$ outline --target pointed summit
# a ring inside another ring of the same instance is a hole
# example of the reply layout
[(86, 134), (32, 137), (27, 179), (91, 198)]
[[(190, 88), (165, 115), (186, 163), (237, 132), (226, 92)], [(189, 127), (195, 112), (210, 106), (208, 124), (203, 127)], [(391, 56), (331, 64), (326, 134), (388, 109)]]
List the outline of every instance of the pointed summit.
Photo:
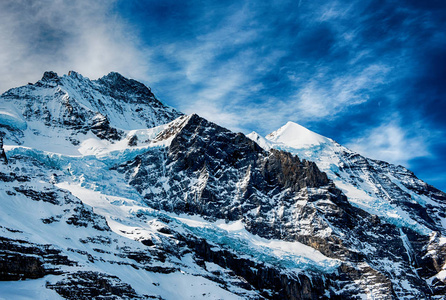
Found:
[(278, 143), (282, 143), (290, 147), (299, 148), (305, 148), (325, 143), (329, 141), (329, 139), (310, 130), (296, 123), (292, 122), (288, 122), (287, 124), (275, 131), (266, 136), (267, 140)]
[(128, 79), (123, 76), (119, 73), (117, 72), (113, 72), (113, 71), (108, 74), (102, 77), (101, 79), (105, 81), (109, 81), (112, 82), (128, 80)]
[(41, 86), (54, 87), (60, 84), (60, 80), (61, 80), (57, 73), (56, 73), (52, 71), (45, 71), (41, 79), (36, 83), (38, 85), (36, 86)]
[(155, 95), (151, 91), (151, 89), (142, 83), (132, 79), (127, 78), (116, 72), (110, 72), (109, 74), (98, 79), (96, 82), (100, 84), (109, 89), (109, 94), (117, 98), (121, 98), (125, 99), (127, 94), (131, 93), (137, 96), (138, 99), (144, 101), (148, 99), (151, 99), (155, 101)]

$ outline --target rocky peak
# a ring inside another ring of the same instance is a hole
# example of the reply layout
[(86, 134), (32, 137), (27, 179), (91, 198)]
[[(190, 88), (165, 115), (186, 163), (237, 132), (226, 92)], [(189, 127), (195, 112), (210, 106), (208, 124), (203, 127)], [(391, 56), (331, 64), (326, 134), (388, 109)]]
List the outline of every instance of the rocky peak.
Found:
[(58, 86), (61, 82), (61, 78), (55, 72), (51, 71), (46, 71), (40, 80), (36, 82), (34, 86), (32, 85), (28, 85), (28, 87), (35, 87), (33, 86), (40, 87), (47, 87), (52, 88)]
[(117, 72), (110, 72), (110, 73), (106, 75), (101, 78), (100, 79), (100, 80), (105, 81), (112, 83), (114, 83), (125, 82), (129, 80), (129, 79), (126, 78), (119, 73)]
[[(276, 209), (269, 199), (279, 197), (280, 191), (287, 190), (283, 197), (287, 199), (302, 189), (328, 187), (330, 182), (325, 174), (319, 171), (315, 164), (305, 160), (301, 161), (297, 156), (278, 150), (264, 151), (261, 147), (241, 133), (234, 133), (194, 114), (188, 117), (187, 121), (176, 133), (166, 153), (162, 151), (146, 153), (118, 167), (117, 170), (127, 174), (131, 184), (144, 195), (149, 205), (173, 211), (198, 213), (204, 216), (235, 220), (243, 217), (252, 209), (272, 210)], [(160, 185), (156, 182), (159, 177), (167, 177), (172, 188), (166, 188), (165, 184)], [(150, 170), (139, 167), (150, 163)], [(191, 193), (189, 184), (197, 184)], [(163, 165), (169, 165), (168, 170)]]
[(75, 71), (71, 70), (68, 73), (68, 77), (75, 79), (82, 80), (86, 78), (84, 77), (79, 73)]
[[(241, 222), (247, 231), (263, 238), (303, 243), (316, 249), (326, 256), (342, 261), (344, 281), (353, 281), (386, 300), (386, 295), (402, 296), (407, 293), (400, 284), (402, 274), (406, 274), (409, 287), (416, 289), (419, 294), (427, 292), (424, 281), (417, 277), (408, 261), (422, 256), (422, 246), (428, 240), (408, 228), (400, 230), (394, 225), (382, 222), (375, 216), (352, 206), (346, 197), (314, 163), (286, 152), (273, 149), (266, 151), (242, 134), (234, 133), (196, 115), (191, 115), (172, 140), (169, 147), (153, 149), (115, 167), (144, 198), (145, 203), (153, 208), (178, 213), (199, 215), (210, 221)], [(398, 265), (399, 271), (395, 272), (387, 267), (388, 263)]]
[(54, 81), (58, 82), (60, 79), (56, 72), (50, 71), (45, 71), (41, 79), (41, 81)]
[(116, 72), (112, 72), (107, 75), (97, 80), (96, 82), (106, 87), (107, 87), (107, 92), (114, 96), (124, 100), (128, 100), (132, 98), (126, 97), (126, 94), (134, 94), (138, 96), (137, 99), (140, 100), (141, 98), (150, 99), (155, 99), (154, 95), (148, 87), (141, 83), (135, 80), (126, 78), (120, 74)]

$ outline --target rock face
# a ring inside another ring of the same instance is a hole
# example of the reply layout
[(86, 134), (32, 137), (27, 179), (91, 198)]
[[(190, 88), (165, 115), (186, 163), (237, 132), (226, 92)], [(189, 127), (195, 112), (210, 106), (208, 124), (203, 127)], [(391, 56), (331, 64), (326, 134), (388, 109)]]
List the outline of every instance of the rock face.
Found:
[[(0, 280), (4, 281), (9, 280), (14, 280), (33, 279), (40, 278), (49, 274), (62, 274), (55, 266), (59, 265), (72, 266), (76, 264), (75, 262), (71, 261), (65, 256), (60, 254), (62, 252), (56, 249), (51, 245), (42, 245), (34, 244), (21, 240), (16, 240), (3, 237), (0, 240)], [(49, 268), (44, 266), (44, 264), (53, 265)]]
[[(346, 197), (318, 168), (315, 163), (300, 159), (292, 154), (277, 150), (265, 151), (245, 136), (228, 131), (193, 114), (173, 139), (168, 149), (141, 154), (133, 160), (120, 165), (117, 169), (144, 197), (147, 204), (153, 208), (178, 213), (199, 214), (210, 220), (223, 219), (227, 222), (241, 220), (248, 231), (264, 238), (300, 242), (316, 249), (328, 257), (344, 260), (346, 264), (343, 276), (348, 276), (357, 289), (368, 289), (373, 295), (404, 297), (410, 287), (412, 294), (424, 297), (430, 292), (427, 285), (413, 269), (421, 266), (415, 261), (425, 254), (420, 248), (418, 254), (412, 249), (411, 242), (426, 244), (429, 239), (408, 228), (399, 228), (392, 224), (381, 222), (379, 218), (351, 205)], [(344, 297), (356, 292), (350, 290)]]
[[(125, 173), (129, 181), (145, 198), (150, 205), (160, 209), (178, 212), (196, 213), (210, 217), (232, 221), (237, 220), (257, 209), (261, 203), (270, 203), (264, 198), (273, 197), (285, 190), (289, 190), (288, 197), (304, 188), (311, 188), (329, 184), (327, 177), (319, 171), (314, 163), (307, 161), (301, 161), (296, 157), (284, 152), (274, 150), (270, 153), (265, 152), (256, 144), (241, 134), (236, 134), (209, 122), (196, 115), (192, 115), (173, 139), (168, 149), (141, 154), (132, 161), (118, 167), (119, 172)], [(158, 179), (164, 176), (168, 185)], [(263, 195), (258, 192), (263, 191)]]
[[(446, 195), (421, 181), (406, 169), (362, 157), (322, 136), (314, 135), (304, 128), (290, 124), (267, 139), (253, 135), (262, 146), (240, 133), (234, 133), (195, 115), (185, 116), (159, 102), (147, 87), (114, 72), (93, 82), (74, 72), (62, 77), (47, 71), (36, 84), (9, 90), (0, 99), (9, 106), (0, 111), (0, 127), (5, 137), (4, 154), (7, 164), (0, 164), (0, 295), (13, 299), (18, 295), (7, 285), (16, 280), (29, 279), (19, 283), (31, 296), (37, 293), (47, 298), (61, 297), (67, 299), (173, 299), (196, 298), (237, 299), (442, 299), (446, 290), (445, 280), (446, 242), (443, 223)], [(301, 140), (294, 135), (298, 133), (307, 135)], [(398, 219), (392, 213), (400, 212)]]

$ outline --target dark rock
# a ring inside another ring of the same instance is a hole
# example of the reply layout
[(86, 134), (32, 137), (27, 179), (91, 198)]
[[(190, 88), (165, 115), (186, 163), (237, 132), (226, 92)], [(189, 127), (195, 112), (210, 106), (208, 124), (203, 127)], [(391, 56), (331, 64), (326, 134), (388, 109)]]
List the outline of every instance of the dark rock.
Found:
[(150, 239), (145, 239), (140, 241), (142, 242), (141, 243), (146, 246), (153, 246), (154, 244), (152, 240)]
[(45, 73), (44, 71), (43, 78), (42, 76), (41, 81), (46, 81), (44, 82), (51, 81), (59, 81), (59, 77), (58, 77), (57, 73), (56, 73), (52, 71), (46, 71)]
[(14, 187), (15, 190), (20, 193), (35, 201), (42, 201), (50, 203), (56, 205), (60, 205), (60, 203), (58, 199), (58, 195), (53, 191), (46, 192), (36, 191), (32, 189), (23, 187)]
[(5, 152), (3, 146), (3, 139), (5, 135), (5, 133), (1, 131), (0, 132), (0, 163), (2, 163), (6, 165), (8, 164), (8, 160)]
[(134, 147), (132, 146), (137, 146), (138, 140), (137, 136), (135, 135), (131, 136), (131, 137), (128, 142), (128, 146)]
[(90, 209), (88, 209), (82, 205), (83, 206), (78, 206), (73, 209), (74, 213), (66, 220), (66, 223), (72, 225), (79, 227), (86, 227), (91, 226), (95, 229), (101, 231), (111, 231), (106, 222), (105, 218), (96, 214)]
[(143, 297), (137, 294), (131, 286), (125, 283), (122, 283), (118, 277), (102, 273), (87, 271), (78, 271), (78, 272), (67, 275), (65, 279), (53, 284), (47, 283), (46, 287), (54, 290), (65, 299), (74, 300), (105, 299), (143, 299)]
[(59, 274), (61, 273), (58, 266), (63, 265), (74, 266), (75, 262), (69, 260), (66, 256), (62, 255), (60, 250), (55, 249), (50, 245), (42, 245), (30, 243), (26, 241), (9, 239), (4, 237), (0, 237), (0, 280), (19, 280), (28, 278), (32, 279), (39, 278), (49, 274)]
[[(342, 296), (358, 294), (368, 286), (373, 286), (379, 295), (404, 296), (404, 291), (394, 289), (393, 281), (399, 281), (404, 271), (405, 281), (418, 288), (420, 296), (429, 294), (429, 290), (423, 279), (418, 277), (409, 261), (417, 261), (413, 256), (409, 257), (399, 229), (395, 226), (384, 222), (362, 210), (351, 205), (344, 194), (312, 163), (282, 151), (274, 150), (267, 152), (241, 134), (236, 134), (192, 114), (175, 133), (169, 132), (168, 136), (175, 135), (168, 150), (155, 149), (138, 156), (133, 160), (115, 167), (117, 171), (123, 173), (130, 184), (145, 196), (146, 203), (154, 208), (181, 213), (199, 214), (210, 220), (223, 219), (229, 221), (242, 220), (247, 230), (264, 238), (300, 242), (314, 248), (329, 257), (343, 260), (357, 266), (331, 278), (333, 287), (341, 277), (353, 288)], [(259, 279), (252, 274), (242, 274), (234, 268), (243, 261), (227, 265), (220, 261), (224, 256), (226, 262), (231, 254), (223, 253), (214, 258), (201, 254), (201, 258), (231, 269), (259, 289), (267, 288), (266, 280), (261, 287), (252, 282)], [(294, 289), (301, 291), (306, 290), (305, 294), (311, 298), (315, 285), (302, 279), (301, 284)], [(393, 272), (379, 261), (391, 261), (399, 264), (403, 271)], [(205, 253), (210, 250), (192, 248), (194, 252)], [(283, 278), (273, 271), (267, 271), (265, 276), (272, 281), (267, 272), (273, 272), (277, 278)], [(319, 274), (311, 278), (321, 280), (325, 275)], [(164, 190), (165, 179), (169, 188)], [(409, 238), (416, 237), (412, 230)], [(251, 267), (247, 262), (243, 270)], [(165, 178), (161, 183), (158, 178)]]
[(122, 136), (123, 134), (117, 131), (119, 130), (116, 129), (111, 127), (108, 119), (107, 116), (101, 115), (103, 114), (98, 113), (92, 118), (90, 127), (92, 132), (97, 136), (102, 139), (115, 140), (119, 140)]
[(241, 258), (237, 255), (227, 250), (220, 249), (210, 244), (205, 239), (187, 239), (186, 242), (193, 250), (195, 254), (204, 260), (217, 264), (224, 268), (230, 269), (238, 276), (242, 277), (251, 285), (258, 290), (262, 292), (262, 295), (268, 299), (288, 299), (292, 300), (303, 299), (327, 299), (326, 289), (328, 288), (328, 279), (314, 274), (309, 276), (302, 274), (296, 274), (281, 272), (281, 270), (264, 264), (255, 262), (245, 258)]

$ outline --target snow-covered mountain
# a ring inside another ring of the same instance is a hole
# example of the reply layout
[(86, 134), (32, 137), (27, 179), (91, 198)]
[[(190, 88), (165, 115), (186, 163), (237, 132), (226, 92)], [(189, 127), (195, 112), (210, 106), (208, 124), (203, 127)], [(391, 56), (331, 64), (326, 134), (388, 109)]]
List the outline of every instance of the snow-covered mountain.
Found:
[(142, 84), (113, 73), (92, 82), (73, 71), (62, 77), (47, 71), (37, 83), (9, 90), (0, 97), (0, 131), (3, 140), (0, 170), (0, 299), (181, 299), (198, 298), (221, 299), (431, 299), (441, 299), (446, 292), (444, 264), (446, 257), (445, 223), (446, 195), (421, 181), (404, 168), (365, 158), (292, 122), (264, 138), (253, 132), (249, 137), (227, 130), (196, 115), (184, 115), (163, 104)]
[[(7, 128), (5, 140), (21, 145), (43, 150), (47, 145), (52, 144), (51, 150), (57, 152), (78, 150), (75, 146), (85, 139), (92, 138), (98, 138), (113, 141), (120, 140), (132, 130), (156, 127), (169, 122), (182, 115), (172, 108), (166, 106), (156, 99), (150, 89), (137, 81), (125, 78), (121, 75), (113, 72), (97, 80), (92, 81), (71, 70), (68, 75), (60, 77), (55, 72), (45, 72), (41, 80), (33, 84), (8, 90), (1, 96), (0, 111), (0, 125)], [(76, 151), (71, 154), (80, 154)]]
[(367, 158), (344, 147), (333, 140), (322, 136), (305, 128), (298, 124), (289, 122), (276, 131), (263, 138), (254, 132), (247, 136), (256, 141), (265, 149), (280, 149), (297, 155), (301, 158), (314, 161), (317, 165), (345, 194), (353, 205), (382, 218), (388, 222), (399, 226), (409, 227), (421, 234), (428, 234), (434, 230), (445, 234), (446, 225), (445, 194), (417, 178), (413, 173), (402, 166), (396, 166), (385, 162)]

